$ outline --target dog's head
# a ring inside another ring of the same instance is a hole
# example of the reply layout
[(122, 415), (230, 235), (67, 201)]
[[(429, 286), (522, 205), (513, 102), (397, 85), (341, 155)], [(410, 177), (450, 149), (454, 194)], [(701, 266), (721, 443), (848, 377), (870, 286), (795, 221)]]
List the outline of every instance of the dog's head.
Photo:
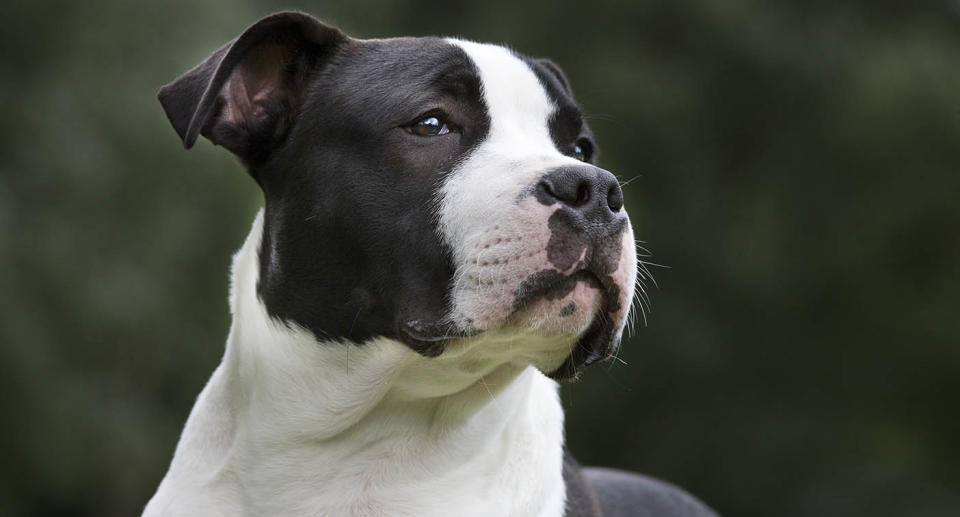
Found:
[(594, 164), (596, 144), (561, 70), (548, 60), (526, 58), (503, 47), (437, 38), (357, 40), (303, 13), (286, 12), (265, 17), (192, 70), (160, 90), (159, 97), (170, 121), (189, 149), (200, 134), (237, 155), (265, 193), (265, 211), (257, 292), (271, 317), (309, 329), (321, 340), (360, 343), (380, 335), (397, 340), (428, 357), (487, 335), (527, 337), (550, 346), (524, 352), (522, 338), (510, 347), (517, 357), (560, 379), (575, 376), (580, 366), (608, 357), (619, 343), (633, 295), (636, 267), (633, 235), (616, 177)]

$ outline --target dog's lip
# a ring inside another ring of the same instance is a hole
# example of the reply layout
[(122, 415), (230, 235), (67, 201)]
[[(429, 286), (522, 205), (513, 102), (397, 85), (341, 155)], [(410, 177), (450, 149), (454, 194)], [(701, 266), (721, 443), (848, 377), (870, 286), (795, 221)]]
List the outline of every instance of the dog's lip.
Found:
[(435, 322), (429, 322), (422, 320), (410, 320), (400, 324), (400, 331), (407, 341), (420, 345), (424, 350), (424, 355), (434, 355), (434, 350), (442, 350), (442, 345), (448, 341), (460, 338), (471, 337), (475, 332), (464, 329), (457, 329), (448, 324), (443, 324)]
[(596, 273), (588, 268), (584, 268), (568, 275), (565, 275), (553, 281), (540, 286), (524, 294), (523, 297), (515, 302), (516, 309), (521, 310), (532, 302), (539, 299), (559, 299), (569, 295), (575, 287), (577, 283), (584, 282), (600, 291), (605, 293), (607, 289), (604, 283)]

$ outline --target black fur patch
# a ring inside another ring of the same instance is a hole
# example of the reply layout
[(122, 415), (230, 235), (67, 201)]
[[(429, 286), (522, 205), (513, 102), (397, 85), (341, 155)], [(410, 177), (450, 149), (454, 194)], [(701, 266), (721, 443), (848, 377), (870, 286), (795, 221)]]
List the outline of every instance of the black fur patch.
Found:
[[(482, 97), (479, 73), (465, 51), (439, 38), (408, 38), (360, 41), (302, 12), (280, 12), (261, 19), (192, 70), (161, 89), (158, 96), (171, 123), (188, 149), (200, 134), (236, 153), (265, 193), (265, 215), (257, 291), (271, 317), (312, 330), (319, 340), (365, 341), (377, 335), (400, 340), (427, 356), (441, 353), (444, 338), (458, 333), (439, 324), (449, 313), (449, 292), (454, 270), (449, 251), (436, 232), (433, 202), (445, 176), (489, 132), (490, 120)], [(446, 121), (451, 132), (433, 137), (415, 135), (407, 128), (429, 115)]]
[(589, 147), (587, 159), (587, 163), (595, 163), (598, 155), (598, 149), (593, 134), (573, 96), (569, 81), (558, 66), (550, 60), (540, 59), (523, 58), (535, 73), (551, 100), (557, 108), (549, 123), (550, 134), (558, 150), (569, 155), (573, 154), (575, 144), (582, 143)]
[[(436, 326), (449, 312), (448, 290), (455, 270), (448, 250), (438, 236), (433, 215), (433, 199), (446, 174), (487, 134), (490, 123), (481, 95), (479, 74), (464, 51), (439, 39), (396, 39), (357, 42), (336, 55), (329, 65), (317, 71), (306, 89), (304, 105), (285, 145), (257, 173), (266, 196), (264, 240), (261, 249), (260, 295), (272, 317), (298, 324), (313, 331), (319, 339), (348, 340), (359, 343), (379, 335), (400, 340), (427, 356), (441, 353), (443, 344), (433, 339), (452, 332)], [(456, 128), (449, 134), (435, 137), (415, 136), (403, 128), (426, 114), (440, 114)]]

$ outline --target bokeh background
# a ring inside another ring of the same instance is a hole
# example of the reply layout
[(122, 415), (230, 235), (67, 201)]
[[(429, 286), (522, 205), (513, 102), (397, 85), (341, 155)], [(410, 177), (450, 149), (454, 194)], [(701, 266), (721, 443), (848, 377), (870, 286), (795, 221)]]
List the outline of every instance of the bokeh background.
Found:
[(567, 72), (602, 144), (601, 164), (629, 182), (625, 190), (636, 233), (652, 251), (659, 288), (651, 288), (652, 313), (625, 344), (620, 361), (592, 369), (581, 384), (564, 387), (569, 445), (583, 462), (638, 470), (678, 483), (729, 516), (960, 516), (960, 3), (956, 1), (641, 1), (329, 2), (99, 0), (95, 2), (3, 2), (0, 39), (0, 358), (0, 516), (130, 516), (138, 513), (164, 473), (190, 406), (220, 358), (228, 324), (227, 267), (262, 200), (259, 191), (228, 153), (205, 142), (185, 152), (154, 98), (156, 88), (197, 63), (262, 15), (285, 7), (306, 9), (361, 37), (443, 34), (508, 44), (524, 53), (553, 57)]

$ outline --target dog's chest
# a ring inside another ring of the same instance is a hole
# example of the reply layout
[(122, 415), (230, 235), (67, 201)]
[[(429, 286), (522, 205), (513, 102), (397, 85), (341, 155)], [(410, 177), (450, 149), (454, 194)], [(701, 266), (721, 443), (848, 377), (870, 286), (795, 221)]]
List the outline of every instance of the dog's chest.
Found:
[[(202, 394), (188, 422), (170, 470), (145, 515), (276, 516), (474, 516), (561, 517), (566, 492), (562, 476), (562, 414), (555, 383), (530, 367), (498, 390), (501, 380), (494, 378), (464, 394), (472, 399), (439, 406), (427, 403), (392, 404), (384, 401), (368, 412), (351, 399), (337, 399), (306, 379), (290, 364), (285, 369), (292, 381), (269, 396), (246, 398), (229, 377), (227, 365), (218, 370)], [(316, 405), (303, 404), (307, 397), (292, 397), (290, 389), (304, 389), (319, 394)], [(280, 408), (280, 413), (298, 415), (294, 420), (276, 417), (277, 405), (296, 399), (297, 407)], [(348, 433), (314, 425), (334, 421), (348, 426)], [(326, 411), (337, 411), (342, 418), (332, 419)], [(477, 401), (483, 402), (480, 411), (468, 406)], [(363, 418), (355, 422), (353, 411), (363, 412)], [(323, 376), (313, 376), (314, 382), (322, 382)]]
[[(488, 455), (450, 468), (445, 460), (417, 462), (414, 469), (409, 461), (399, 462), (390, 457), (399, 454), (384, 447), (371, 450), (367, 458), (344, 462), (336, 467), (336, 476), (317, 475), (313, 468), (324, 468), (318, 465), (308, 467), (292, 458), (274, 465), (276, 471), (285, 473), (272, 480), (262, 480), (254, 487), (245, 490), (249, 499), (250, 515), (300, 516), (309, 515), (352, 516), (442, 516), (485, 517), (493, 515), (561, 517), (564, 498), (562, 479), (555, 479), (554, 472), (544, 472), (541, 465), (512, 450), (490, 450)], [(507, 469), (491, 460), (512, 454), (516, 456)], [(290, 475), (297, 475), (299, 479), (291, 480)]]
[[(426, 407), (404, 409), (403, 414), (383, 415), (383, 421), (396, 423), (396, 433), (384, 426), (364, 430), (362, 423), (349, 439), (313, 445), (305, 444), (267, 453), (251, 448), (237, 458), (236, 471), (252, 473), (257, 482), (243, 485), (252, 515), (411, 516), (525, 516), (561, 517), (565, 494), (560, 465), (562, 417), (552, 382), (530, 370), (470, 419), (470, 425), (439, 431), (428, 426), (410, 425), (415, 421), (427, 422), (428, 413), (449, 410)], [(529, 398), (512, 407), (504, 402), (522, 395)], [(500, 416), (505, 412), (511, 413), (505, 424)]]

